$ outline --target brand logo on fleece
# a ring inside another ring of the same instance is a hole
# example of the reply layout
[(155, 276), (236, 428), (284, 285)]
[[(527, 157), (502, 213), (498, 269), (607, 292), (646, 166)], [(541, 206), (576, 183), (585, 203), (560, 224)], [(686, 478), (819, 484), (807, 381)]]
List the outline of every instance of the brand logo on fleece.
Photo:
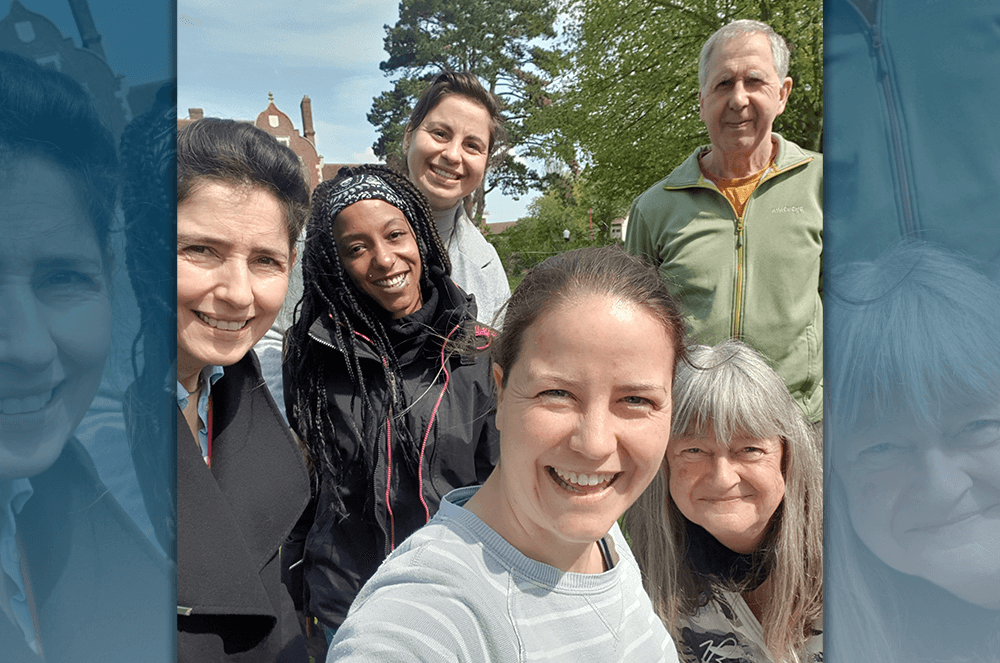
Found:
[(801, 206), (784, 206), (782, 207), (777, 207), (772, 209), (772, 213), (802, 213), (805, 209)]

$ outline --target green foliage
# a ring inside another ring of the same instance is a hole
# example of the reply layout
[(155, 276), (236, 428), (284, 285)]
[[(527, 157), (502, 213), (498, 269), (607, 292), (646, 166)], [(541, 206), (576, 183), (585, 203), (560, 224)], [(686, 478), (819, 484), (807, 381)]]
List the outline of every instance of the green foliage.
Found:
[(589, 185), (599, 197), (621, 206), (666, 175), (699, 145), (708, 143), (707, 132), (698, 115), (697, 57), (705, 40), (719, 27), (740, 17), (766, 21), (788, 40), (792, 52), (789, 74), (795, 81), (789, 105), (775, 123), (775, 131), (809, 149), (820, 150), (822, 130), (822, 13), (820, 0), (571, 0), (567, 37), (572, 45), (566, 68), (549, 93), (555, 103), (530, 118), (534, 132), (550, 136), (550, 152), (566, 163), (584, 162)]
[[(519, 155), (537, 154), (542, 142), (524, 122), (533, 111), (550, 103), (542, 91), (558, 70), (565, 66), (564, 57), (558, 50), (545, 48), (541, 45), (555, 37), (554, 23), (558, 14), (553, 0), (401, 0), (399, 20), (395, 26), (386, 26), (385, 49), (390, 56), (379, 67), (389, 75), (401, 74), (392, 88), (375, 98), (368, 120), (378, 129), (379, 137), (373, 147), (375, 154), (396, 167), (400, 166), (401, 144), (406, 121), (419, 95), (432, 79), (443, 70), (475, 72), (489, 90), (502, 99), (507, 120), (508, 146)], [(485, 194), (499, 187), (507, 195), (523, 195), (531, 188), (540, 186), (543, 177), (515, 159), (513, 154), (503, 153), (501, 161), (488, 171), (487, 181), (477, 194), (475, 216), (481, 219)]]
[[(528, 209), (529, 215), (498, 235), (491, 235), (486, 238), (495, 246), (510, 278), (516, 278), (525, 270), (533, 267), (555, 254), (577, 248), (610, 244), (616, 241), (611, 235), (611, 224), (614, 219), (623, 217), (628, 209), (617, 208), (595, 196), (585, 179), (563, 174), (551, 178), (550, 185), (544, 194), (533, 200)], [(565, 241), (564, 232), (570, 230), (570, 241)]]

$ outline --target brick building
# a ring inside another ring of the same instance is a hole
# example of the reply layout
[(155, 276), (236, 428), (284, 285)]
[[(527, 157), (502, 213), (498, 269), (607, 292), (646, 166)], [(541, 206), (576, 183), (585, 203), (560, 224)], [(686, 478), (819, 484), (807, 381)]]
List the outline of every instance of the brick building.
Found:
[(83, 47), (78, 49), (71, 37), (64, 37), (56, 25), (47, 17), (28, 10), (19, 0), (12, 0), (8, 14), (0, 22), (0, 50), (12, 52), (35, 61), (40, 65), (64, 73), (82, 85), (90, 94), (107, 127), (118, 137), (132, 117), (142, 114), (152, 106), (157, 91), (166, 81), (159, 81), (131, 87), (125, 77), (114, 73), (106, 61), (101, 36), (97, 30), (86, 0), (69, 0)]
[[(252, 123), (258, 128), (272, 135), (280, 142), (289, 147), (297, 154), (307, 173), (310, 189), (314, 189), (318, 184), (328, 178), (327, 174), (330, 170), (329, 165), (324, 166), (323, 157), (318, 154), (315, 145), (315, 131), (313, 125), (311, 102), (308, 96), (304, 96), (300, 104), (302, 123), (302, 135), (295, 127), (290, 117), (276, 106), (273, 94), (268, 93), (268, 106), (260, 113)], [(204, 116), (203, 108), (189, 108), (189, 118), (178, 120), (178, 129)]]

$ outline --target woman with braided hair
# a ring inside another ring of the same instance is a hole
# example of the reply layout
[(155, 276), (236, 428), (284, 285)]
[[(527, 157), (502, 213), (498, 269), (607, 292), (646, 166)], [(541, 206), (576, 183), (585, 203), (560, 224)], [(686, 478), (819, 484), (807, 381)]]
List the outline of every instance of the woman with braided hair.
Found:
[(383, 560), (407, 536), (426, 523), (437, 510), (442, 496), (453, 488), (481, 483), (490, 473), (499, 454), (489, 367), (485, 357), (471, 358), (458, 351), (490, 333), (476, 325), (476, 303), (450, 279), (450, 261), (442, 246), (428, 201), (409, 180), (387, 167), (373, 165), (342, 169), (336, 179), (320, 184), (313, 195), (313, 210), (303, 258), (304, 294), (288, 337), (284, 379), (287, 416), (309, 452), (316, 478), (315, 498), (283, 552), (304, 575), (303, 600), (331, 639), (359, 590)]

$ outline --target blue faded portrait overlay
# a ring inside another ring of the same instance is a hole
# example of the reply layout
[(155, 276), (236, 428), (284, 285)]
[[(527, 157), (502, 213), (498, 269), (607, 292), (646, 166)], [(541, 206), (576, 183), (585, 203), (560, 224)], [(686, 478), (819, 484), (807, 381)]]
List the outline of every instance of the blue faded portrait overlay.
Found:
[(1000, 285), (1000, 127), (992, 110), (1000, 99), (1000, 7), (994, 2), (828, 0), (825, 9), (825, 229), (824, 234), (826, 524), (825, 653), (829, 663), (998, 660), (1000, 653)]
[(173, 359), (175, 125), (171, 5), (148, 3), (141, 8), (103, 0), (62, 2), (14, 1), (0, 21), (0, 274), (0, 562), (0, 661), (172, 661), (174, 657), (174, 586), (172, 521), (173, 449)]

